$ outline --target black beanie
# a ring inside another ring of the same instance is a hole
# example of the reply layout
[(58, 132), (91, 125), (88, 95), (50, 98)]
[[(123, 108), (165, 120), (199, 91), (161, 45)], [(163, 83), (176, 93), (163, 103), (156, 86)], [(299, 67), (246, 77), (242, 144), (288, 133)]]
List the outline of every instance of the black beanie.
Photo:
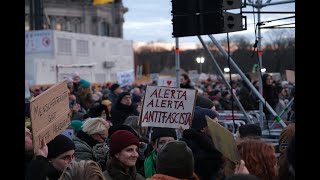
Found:
[(206, 123), (205, 115), (209, 116), (212, 120), (213, 119), (219, 115), (210, 109), (199, 107), (200, 106), (196, 106), (194, 112), (194, 114), (192, 122), (191, 128), (198, 130), (200, 130), (207, 126), (207, 121)]
[(128, 92), (124, 91), (125, 92), (121, 92), (118, 97), (117, 102), (117, 103), (121, 103), (120, 102), (124, 96), (128, 95), (132, 95)]
[(157, 173), (172, 176), (178, 178), (188, 178), (192, 177), (194, 170), (194, 161), (192, 151), (187, 145), (185, 142), (181, 141), (171, 141), (166, 144), (162, 147), (160, 149), (159, 153), (157, 157), (156, 164)]
[(120, 85), (116, 83), (114, 84), (112, 84), (110, 88), (111, 93), (112, 92), (118, 88), (120, 87)]
[(176, 141), (177, 139), (177, 137), (175, 129), (171, 128), (164, 128), (158, 127), (154, 127), (152, 128), (151, 141), (153, 141), (161, 137), (173, 137)]
[(66, 152), (70, 150), (75, 150), (75, 145), (73, 141), (71, 139), (64, 135), (61, 134), (57, 136), (47, 144), (48, 148), (48, 154), (47, 158), (50, 159), (55, 158), (61, 154)]

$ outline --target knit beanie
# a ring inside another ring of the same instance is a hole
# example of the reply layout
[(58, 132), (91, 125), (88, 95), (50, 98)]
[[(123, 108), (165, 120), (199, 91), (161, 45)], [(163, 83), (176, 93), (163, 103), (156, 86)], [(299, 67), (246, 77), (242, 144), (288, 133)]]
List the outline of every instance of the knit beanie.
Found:
[(116, 83), (114, 84), (112, 84), (110, 88), (111, 93), (112, 92), (118, 88), (120, 87), (120, 85)]
[(80, 87), (87, 88), (91, 87), (90, 86), (90, 82), (83, 79), (81, 79), (80, 82)]
[(118, 130), (111, 135), (110, 140), (110, 151), (109, 149), (110, 156), (113, 156), (118, 153), (122, 151), (121, 150), (131, 145), (137, 145), (138, 148), (139, 146), (139, 138), (132, 133), (126, 130)]
[(176, 141), (177, 139), (177, 137), (175, 129), (171, 128), (154, 127), (153, 127), (152, 129), (151, 140), (152, 141), (154, 141), (159, 138), (164, 137), (173, 137)]
[(105, 106), (112, 105), (112, 102), (109, 100), (104, 100), (100, 103)]
[(156, 164), (157, 173), (172, 176), (174, 177), (183, 179), (184, 178), (188, 178), (192, 177), (194, 170), (194, 161), (192, 151), (187, 145), (185, 142), (181, 141), (171, 141), (166, 144), (162, 147), (160, 149), (159, 153), (157, 157)]
[(84, 123), (80, 120), (72, 120), (70, 126), (73, 127), (76, 132), (80, 131), (81, 129), (82, 131), (82, 127), (81, 127), (83, 124)]
[(48, 148), (48, 154), (47, 158), (50, 159), (55, 158), (61, 154), (66, 152), (70, 150), (75, 150), (75, 145), (73, 141), (69, 138), (66, 136), (62, 134), (61, 134), (57, 136), (47, 144)]
[(125, 92), (121, 92), (118, 97), (117, 102), (117, 103), (121, 103), (120, 102), (124, 96), (128, 95), (132, 95), (128, 92), (124, 91)]
[(212, 120), (213, 119), (219, 115), (210, 109), (199, 107), (200, 106), (196, 106), (194, 112), (194, 114), (192, 122), (191, 128), (198, 130), (200, 130), (208, 126), (206, 120), (205, 115), (209, 116)]

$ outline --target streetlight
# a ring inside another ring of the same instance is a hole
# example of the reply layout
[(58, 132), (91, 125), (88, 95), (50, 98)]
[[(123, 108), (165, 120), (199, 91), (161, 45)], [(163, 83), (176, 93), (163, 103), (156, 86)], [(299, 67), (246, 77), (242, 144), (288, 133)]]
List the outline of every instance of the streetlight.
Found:
[(266, 68), (261, 68), (261, 72), (264, 72), (262, 73), (266, 72)]
[(205, 60), (204, 57), (197, 57), (196, 60), (198, 64), (199, 62), (200, 66), (200, 75), (202, 72), (202, 64), (203, 64)]
[[(223, 69), (225, 73), (226, 74), (230, 72), (230, 68), (226, 67)], [(229, 76), (228, 79), (230, 80)], [(224, 74), (224, 76), (225, 76), (225, 75)]]
[(226, 67), (224, 69), (225, 74), (226, 73), (230, 72), (230, 68)]

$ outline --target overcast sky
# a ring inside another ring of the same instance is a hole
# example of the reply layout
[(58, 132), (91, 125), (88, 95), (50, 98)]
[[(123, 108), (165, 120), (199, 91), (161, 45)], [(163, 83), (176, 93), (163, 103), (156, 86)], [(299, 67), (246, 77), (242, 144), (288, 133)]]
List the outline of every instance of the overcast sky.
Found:
[[(176, 39), (172, 37), (172, 17), (171, 13), (172, 7), (171, 0), (123, 0), (123, 5), (130, 10), (124, 15), (125, 20), (124, 27), (124, 39), (128, 40), (132, 40), (135, 42), (151, 42), (149, 41), (157, 42), (157, 41), (174, 43)], [(242, 15), (247, 16), (247, 30), (242, 31), (238, 32), (229, 33), (229, 37), (231, 38), (235, 35), (245, 35), (250, 38), (254, 38), (254, 18), (253, 13), (245, 13)], [(285, 4), (268, 6), (261, 9), (261, 11), (276, 11), (295, 12), (295, 3), (287, 3)], [(293, 16), (296, 14), (271, 14), (261, 14), (261, 21), (266, 21)], [(183, 37), (179, 38), (179, 43), (190, 42), (200, 43), (197, 37)], [(276, 21), (265, 24), (267, 25), (275, 25), (295, 22), (295, 18), (291, 18), (286, 20)], [(227, 38), (226, 32), (225, 34), (213, 35), (218, 40)], [(245, 11), (253, 11), (257, 12), (257, 9), (248, 6), (242, 10)], [(274, 0), (270, 3), (283, 2), (283, 0)], [(202, 36), (205, 41), (210, 39), (206, 36)], [(271, 29), (261, 30), (262, 34)], [(257, 23), (257, 13), (255, 13), (255, 23)], [(239, 13), (239, 10), (235, 11)]]

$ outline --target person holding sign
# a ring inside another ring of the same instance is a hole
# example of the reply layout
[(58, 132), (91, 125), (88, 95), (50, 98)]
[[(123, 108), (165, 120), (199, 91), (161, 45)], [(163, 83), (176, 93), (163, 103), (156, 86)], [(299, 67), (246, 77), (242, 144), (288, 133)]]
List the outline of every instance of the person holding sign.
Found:
[(45, 139), (42, 139), (42, 146), (37, 151), (36, 156), (34, 160), (32, 160), (26, 173), (26, 180), (41, 180), (45, 179), (54, 180), (58, 180), (64, 170), (74, 159), (75, 146), (72, 140), (64, 135), (60, 134), (51, 141), (46, 145), (45, 143)]
[(194, 172), (202, 179), (209, 179), (224, 178), (223, 167), (224, 162), (222, 153), (217, 150), (213, 142), (209, 132), (208, 127), (205, 116), (208, 116), (213, 119), (217, 117), (216, 113), (210, 109), (206, 108), (202, 108), (196, 105), (195, 109), (191, 129), (187, 129), (183, 131), (183, 137), (179, 140), (185, 141), (192, 150), (195, 163), (195, 167)]
[(165, 128), (155, 127), (153, 128), (152, 129), (151, 140), (151, 144), (153, 148), (153, 150), (146, 158), (144, 162), (144, 169), (145, 177), (148, 178), (156, 174), (156, 161), (157, 155), (161, 147), (165, 145), (167, 143), (172, 141), (177, 140), (177, 137), (175, 129), (171, 128)]

